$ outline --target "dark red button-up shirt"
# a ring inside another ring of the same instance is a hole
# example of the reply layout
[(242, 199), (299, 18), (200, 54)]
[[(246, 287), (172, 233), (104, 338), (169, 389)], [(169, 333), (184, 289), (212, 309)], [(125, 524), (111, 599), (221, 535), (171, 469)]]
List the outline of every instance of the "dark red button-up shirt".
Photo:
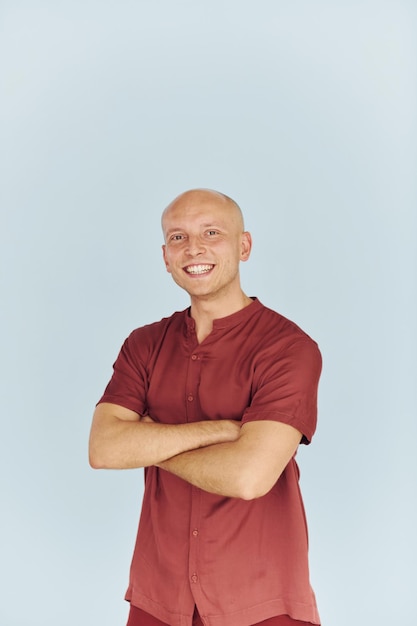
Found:
[[(145, 489), (142, 510), (126, 599), (172, 626), (191, 626), (195, 603), (206, 626), (248, 626), (276, 615), (287, 614), (294, 618), (319, 624), (315, 598), (309, 582), (307, 532), (296, 461), (292, 459), (271, 491), (263, 497), (249, 501), (215, 495), (204, 491), (161, 469), (150, 467), (145, 470)], [(187, 310), (134, 331), (125, 342), (114, 365), (114, 373), (100, 402), (115, 403), (164, 423), (172, 424), (210, 419), (274, 420), (292, 425), (303, 433), (303, 443), (310, 442), (316, 426), (317, 388), (321, 367), (321, 357), (316, 343), (294, 324), (255, 299), (252, 304), (232, 315), (214, 321), (212, 332), (200, 345), (197, 340), (194, 323)]]

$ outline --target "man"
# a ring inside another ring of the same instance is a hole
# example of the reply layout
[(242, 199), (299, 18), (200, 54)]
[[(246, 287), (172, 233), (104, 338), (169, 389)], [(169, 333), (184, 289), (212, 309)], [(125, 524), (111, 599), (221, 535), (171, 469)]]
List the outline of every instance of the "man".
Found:
[(242, 214), (236, 202), (221, 193), (199, 189), (180, 194), (165, 210), (161, 219), (164, 236), (163, 255), (166, 268), (177, 284), (190, 294), (191, 308), (134, 331), (125, 342), (114, 365), (114, 373), (95, 411), (90, 438), (90, 464), (95, 468), (146, 468), (143, 505), (126, 598), (131, 604), (128, 626), (189, 626), (194, 625), (217, 626), (303, 626), (320, 623), (314, 596), (309, 582), (306, 525), (298, 481), (298, 470), (294, 457), (299, 443), (309, 443), (316, 427), (317, 386), (322, 362), (317, 345), (299, 327), (242, 292), (238, 265), (249, 258), (252, 243), (250, 234), (244, 230)]

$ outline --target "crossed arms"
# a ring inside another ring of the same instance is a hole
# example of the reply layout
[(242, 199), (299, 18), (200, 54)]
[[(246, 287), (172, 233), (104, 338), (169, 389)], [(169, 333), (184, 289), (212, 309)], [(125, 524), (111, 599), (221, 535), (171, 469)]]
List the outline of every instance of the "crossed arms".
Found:
[(142, 417), (137, 413), (115, 404), (103, 403), (97, 406), (94, 414), (89, 443), (89, 459), (92, 467), (98, 469), (123, 469), (144, 467), (155, 465), (206, 491), (220, 495), (250, 500), (266, 494), (273, 486), (298, 447), (302, 434), (290, 425), (273, 421), (254, 421), (241, 425), (239, 421), (227, 420), (210, 420), (172, 425), (157, 423), (148, 417)]

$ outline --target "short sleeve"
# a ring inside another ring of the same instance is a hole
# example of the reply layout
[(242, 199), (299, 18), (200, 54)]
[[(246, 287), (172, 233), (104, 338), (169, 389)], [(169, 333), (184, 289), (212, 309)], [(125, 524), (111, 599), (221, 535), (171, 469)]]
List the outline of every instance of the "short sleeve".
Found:
[(148, 384), (148, 378), (144, 362), (141, 358), (140, 341), (139, 343), (138, 333), (134, 331), (125, 341), (113, 366), (113, 374), (103, 394), (98, 403), (108, 402), (119, 405), (134, 411), (141, 415), (146, 414), (146, 400)]
[(316, 428), (317, 420), (317, 396), (318, 386), (322, 365), (321, 355), (317, 345), (313, 340), (308, 338), (299, 340), (273, 354), (273, 350), (267, 350), (262, 357), (257, 365), (254, 380), (254, 385), (251, 402), (243, 416), (242, 423), (260, 420), (272, 420), (290, 424), (303, 434), (302, 443), (310, 443)]

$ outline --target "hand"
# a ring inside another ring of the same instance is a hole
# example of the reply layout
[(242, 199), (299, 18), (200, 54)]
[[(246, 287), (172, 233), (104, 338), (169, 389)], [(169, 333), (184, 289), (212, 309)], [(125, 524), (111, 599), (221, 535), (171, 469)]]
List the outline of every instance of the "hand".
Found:
[(142, 423), (157, 423), (148, 415), (143, 415), (145, 416), (141, 416), (139, 421)]
[(238, 440), (240, 436), (241, 432), (241, 422), (238, 420), (230, 420), (227, 419), (223, 420), (217, 420), (224, 430), (225, 442), (232, 442)]

